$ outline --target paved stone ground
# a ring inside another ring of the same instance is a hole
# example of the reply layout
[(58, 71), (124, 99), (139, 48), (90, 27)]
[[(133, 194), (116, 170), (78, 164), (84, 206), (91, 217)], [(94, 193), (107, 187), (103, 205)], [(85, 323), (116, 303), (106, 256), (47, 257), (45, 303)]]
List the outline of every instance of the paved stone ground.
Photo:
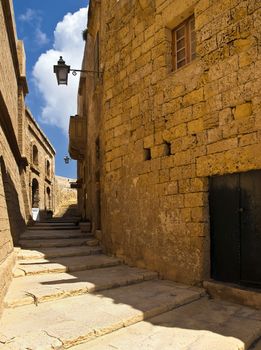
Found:
[(39, 350), (71, 348), (75, 350), (110, 350), (114, 349), (123, 350), (145, 349), (152, 350), (247, 350), (259, 350), (258, 338), (261, 333), (261, 319), (260, 312), (250, 308), (218, 300), (209, 299), (204, 290), (168, 281), (158, 279), (157, 273), (124, 265), (118, 259), (104, 255), (96, 240), (87, 233), (82, 233), (72, 222), (61, 223), (57, 219), (50, 224), (42, 222), (26, 232), (20, 242), (22, 249), (17, 249), (18, 263), (14, 273), (14, 278), (5, 300), (5, 309), (0, 324), (0, 349), (17, 350)]

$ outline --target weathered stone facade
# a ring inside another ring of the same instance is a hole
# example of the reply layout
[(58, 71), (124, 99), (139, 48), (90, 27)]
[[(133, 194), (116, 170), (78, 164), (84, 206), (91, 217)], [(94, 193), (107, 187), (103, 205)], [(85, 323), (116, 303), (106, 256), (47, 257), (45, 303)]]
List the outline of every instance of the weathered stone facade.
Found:
[[(25, 127), (26, 131), (25, 140), (25, 151), (29, 164), (29, 168), (27, 172), (27, 181), (28, 187), (27, 192), (29, 195), (30, 208), (35, 207), (40, 208), (40, 216), (45, 217), (48, 210), (54, 212), (55, 208), (54, 198), (55, 184), (55, 150), (34, 119), (28, 108), (26, 110), (26, 118)], [(35, 183), (38, 188), (33, 188)]]
[(15, 261), (14, 247), (18, 242), (20, 234), (25, 230), (27, 222), (31, 219), (31, 189), (29, 183), (30, 171), (28, 166), (31, 161), (30, 157), (31, 151), (28, 146), (33, 138), (39, 148), (43, 147), (45, 151), (38, 155), (44, 158), (49, 155), (53, 165), (54, 152), (52, 148), (47, 150), (49, 146), (49, 142), (40, 130), (30, 114), (26, 114), (24, 101), (25, 96), (28, 92), (25, 69), (25, 55), (22, 41), (17, 40), (16, 30), (14, 20), (13, 5), (11, 0), (2, 0), (0, 3), (0, 40), (1, 44), (0, 57), (0, 314), (2, 310), (2, 301), (12, 277), (12, 271)]
[[(84, 159), (79, 161), (79, 177), (84, 182), (80, 191), (81, 204), (86, 217), (92, 221), (93, 230), (102, 228), (102, 242), (108, 252), (116, 254), (130, 264), (159, 271), (162, 276), (178, 281), (194, 284), (210, 277), (210, 262), (209, 191), (209, 176), (242, 172), (261, 168), (260, 126), (261, 100), (261, 60), (260, 51), (261, 29), (261, 3), (257, 0), (118, 0), (105, 0), (101, 2), (93, 0), (89, 6), (88, 31), (83, 67), (93, 71), (97, 66), (97, 42), (99, 58), (98, 67), (102, 74), (88, 74), (80, 81), (79, 114), (86, 120), (87, 140)], [(196, 40), (196, 60), (174, 72), (172, 65), (171, 31), (194, 13), (195, 18)]]

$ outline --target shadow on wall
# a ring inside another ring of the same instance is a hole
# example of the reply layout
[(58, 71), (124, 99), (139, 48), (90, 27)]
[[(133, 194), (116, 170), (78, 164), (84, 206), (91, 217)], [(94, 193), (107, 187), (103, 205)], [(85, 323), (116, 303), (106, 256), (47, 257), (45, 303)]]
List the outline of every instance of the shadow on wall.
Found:
[(22, 215), (18, 195), (15, 185), (7, 169), (6, 168), (4, 160), (2, 156), (0, 158), (0, 164), (1, 170), (5, 196), (8, 216), (9, 220), (11, 235), (15, 246), (18, 242), (20, 234), (25, 230), (26, 224), (23, 216)]

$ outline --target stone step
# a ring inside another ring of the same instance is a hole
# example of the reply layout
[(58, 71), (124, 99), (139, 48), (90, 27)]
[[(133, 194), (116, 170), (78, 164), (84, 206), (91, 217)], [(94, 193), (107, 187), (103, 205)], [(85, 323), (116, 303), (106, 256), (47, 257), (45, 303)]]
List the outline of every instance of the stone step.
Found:
[(146, 280), (156, 279), (158, 275), (157, 273), (124, 265), (119, 265), (114, 267), (98, 268), (98, 269), (75, 272), (73, 274), (65, 273), (51, 274), (28, 276), (21, 278), (17, 278), (12, 281), (5, 299), (5, 307), (16, 307), (35, 303), (36, 305), (43, 302), (74, 296), (117, 287), (137, 283)]
[(22, 248), (33, 248), (31, 249), (38, 248), (59, 247), (79, 246), (80, 245), (92, 245), (95, 240), (96, 242), (96, 240), (88, 238), (71, 238), (69, 239), (61, 239), (43, 240), (45, 239), (37, 240), (20, 240), (19, 243)]
[[(257, 311), (229, 303), (224, 303), (217, 300), (209, 300), (207, 297), (202, 299), (160, 315), (119, 330), (87, 343), (71, 347), (72, 350), (106, 350), (111, 349), (126, 350), (124, 349), (133, 350), (142, 349), (157, 350), (161, 349), (170, 350), (247, 350), (253, 341), (260, 336), (261, 329), (260, 314), (258, 318)], [(253, 350), (258, 350), (254, 346)]]
[(47, 219), (43, 221), (40, 222), (53, 223), (59, 222), (64, 223), (66, 223), (70, 222), (76, 223), (80, 221), (81, 219), (81, 217), (80, 216), (76, 216), (66, 217), (62, 218), (57, 216), (58, 217), (54, 217), (51, 219)]
[(204, 281), (203, 284), (204, 287), (211, 296), (215, 298), (218, 298), (233, 302), (234, 303), (238, 303), (242, 305), (249, 306), (261, 310), (261, 296), (260, 289), (246, 288), (238, 285), (211, 280), (209, 281)]
[(50, 273), (56, 273), (69, 272), (80, 271), (102, 267), (119, 265), (122, 262), (118, 259), (101, 254), (97, 255), (93, 255), (76, 257), (68, 257), (45, 260), (47, 259), (41, 259), (22, 261), (19, 262), (14, 270), (14, 277), (21, 277), (30, 275), (34, 275)]
[(47, 231), (37, 230), (39, 231), (25, 231), (20, 237), (21, 240), (48, 239), (54, 239), (61, 238), (65, 239), (70, 238), (84, 238), (92, 236), (92, 233), (83, 233), (79, 230), (62, 231), (55, 231), (51, 230)]
[(67, 348), (115, 331), (122, 328), (173, 309), (184, 304), (194, 301), (202, 297), (205, 292), (201, 289), (183, 286), (172, 282), (155, 280), (157, 281), (147, 281), (129, 286), (121, 287), (92, 294), (87, 294), (40, 304), (36, 307), (32, 305), (25, 306), (13, 309), (5, 309), (0, 322), (1, 335), (0, 336), (0, 342), (8, 346), (12, 346), (12, 350), (25, 349), (40, 349), (45, 350), (50, 349)]
[(72, 247), (64, 247), (63, 249), (57, 248), (44, 248), (37, 250), (33, 250), (19, 249), (17, 253), (17, 256), (19, 260), (41, 259), (46, 258), (46, 259), (53, 258), (61, 257), (80, 256), (85, 256), (102, 253), (102, 251), (101, 247), (97, 246), (98, 247), (79, 246), (76, 246)]
[(44, 226), (51, 226), (49, 227), (58, 226), (64, 226), (64, 227), (69, 226), (73, 226), (77, 225), (73, 222), (34, 222), (36, 223), (32, 226), (39, 226), (37, 227)]
[(57, 225), (55, 226), (28, 226), (27, 229), (29, 231), (35, 231), (42, 230), (40, 231), (57, 230), (64, 230), (62, 231), (71, 230), (80, 230), (79, 226), (74, 225), (66, 226)]

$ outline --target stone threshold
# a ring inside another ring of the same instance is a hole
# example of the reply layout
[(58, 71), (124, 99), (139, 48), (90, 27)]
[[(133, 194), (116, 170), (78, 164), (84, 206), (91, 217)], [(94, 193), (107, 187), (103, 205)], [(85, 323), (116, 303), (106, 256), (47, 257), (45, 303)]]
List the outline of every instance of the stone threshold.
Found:
[(203, 286), (210, 295), (211, 297), (225, 300), (230, 301), (234, 303), (243, 305), (251, 307), (260, 310), (261, 308), (261, 290), (253, 288), (250, 288), (243, 286), (235, 284), (222, 282), (213, 280), (203, 281)]

